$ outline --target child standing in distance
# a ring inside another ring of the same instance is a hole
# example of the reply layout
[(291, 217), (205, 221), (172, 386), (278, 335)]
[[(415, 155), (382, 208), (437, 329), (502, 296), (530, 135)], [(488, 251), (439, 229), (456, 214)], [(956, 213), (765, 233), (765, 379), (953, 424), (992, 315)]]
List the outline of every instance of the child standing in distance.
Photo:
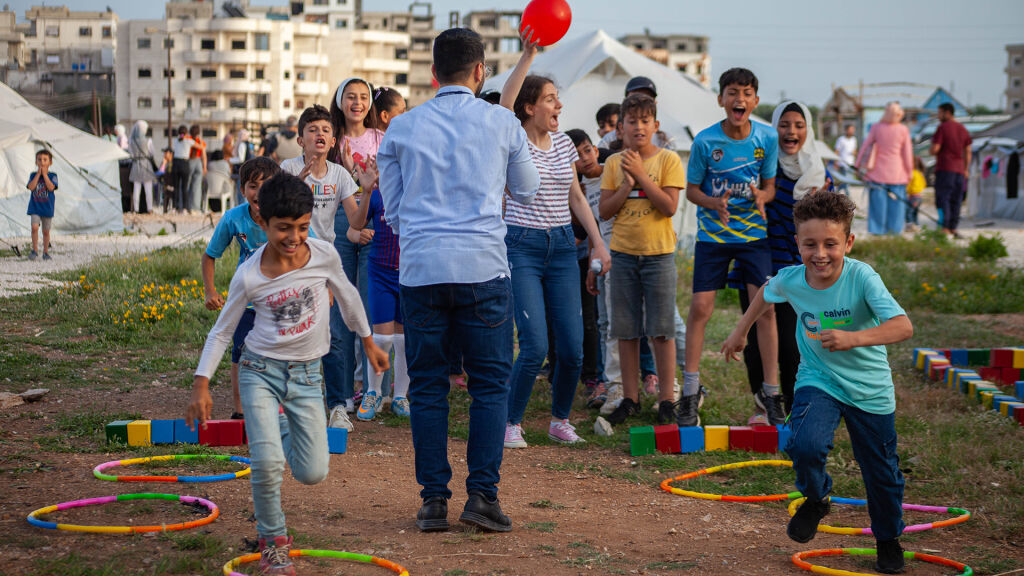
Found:
[(872, 531), (877, 541), (876, 571), (888, 574), (900, 573), (905, 565), (898, 538), (904, 527), (902, 516), (903, 478), (899, 464), (894, 416), (895, 394), (885, 346), (911, 338), (913, 325), (871, 266), (847, 257), (855, 241), (850, 229), (856, 206), (846, 195), (820, 191), (798, 201), (793, 209), (797, 241), (804, 264), (784, 268), (758, 291), (745, 315), (721, 348), (727, 357), (735, 360), (753, 323), (775, 303), (788, 302), (802, 320), (797, 330), (801, 359), (793, 409), (788, 423), (793, 433), (785, 449), (793, 461), (797, 489), (807, 497), (788, 524), (789, 538), (804, 544), (814, 538), (820, 521), (828, 512), (832, 481), (824, 468), (840, 418), (845, 421), (865, 485)]
[[(332, 244), (308, 237), (315, 197), (303, 181), (289, 174), (279, 174), (265, 182), (258, 195), (259, 221), (268, 241), (239, 266), (231, 282), (228, 299), (208, 337), (195, 376), (191, 400), (186, 413), (187, 422), (204, 426), (212, 411), (209, 382), (249, 301), (254, 305), (256, 317), (240, 361), (239, 382), (252, 468), (252, 493), (259, 540), (260, 575), (295, 575), (295, 570), (288, 556), (291, 545), (280, 500), (280, 488), (286, 461), (296, 479), (306, 485), (319, 483), (327, 476), (329, 460), (321, 387), (320, 360), (329, 345), (327, 317), (332, 294), (348, 325), (360, 334), (375, 371), (387, 370), (387, 356), (374, 345), (357, 291), (346, 279)], [(279, 417), (279, 405), (283, 411), (284, 423)]]
[(910, 232), (916, 232), (920, 229), (918, 221), (919, 208), (922, 202), (922, 194), (927, 184), (924, 174), (924, 165), (922, 159), (918, 156), (914, 156), (914, 167), (906, 190), (907, 194), (908, 206), (905, 213), (905, 231)]
[[(281, 172), (280, 167), (267, 157), (256, 157), (244, 163), (239, 171), (243, 194), (247, 202), (227, 211), (218, 222), (212, 237), (201, 259), (201, 266), (206, 308), (211, 311), (220, 310), (224, 305), (224, 299), (215, 287), (215, 260), (220, 258), (233, 240), (239, 245), (239, 257), (236, 268), (246, 261), (257, 249), (266, 243), (266, 236), (258, 223), (258, 192), (265, 181)], [(230, 376), (233, 391), (234, 407), (232, 419), (244, 418), (239, 392), (238, 377), (238, 365), (246, 335), (251, 331), (255, 317), (255, 310), (251, 304), (246, 307), (233, 336)]]
[(175, 192), (174, 203), (175, 210), (180, 213), (191, 209), (190, 172), (189, 162), (195, 142), (191, 137), (185, 125), (180, 125), (177, 129), (177, 135), (172, 145), (173, 152), (172, 175)]
[(625, 150), (609, 157), (605, 164), (599, 208), (601, 217), (606, 220), (615, 217), (611, 238), (612, 261), (611, 280), (611, 335), (618, 340), (624, 398), (608, 417), (610, 423), (619, 424), (640, 413), (639, 394), (639, 359), (641, 338), (651, 338), (659, 377), (657, 410), (659, 423), (668, 423), (674, 417), (675, 335), (674, 314), (677, 276), (674, 258), (676, 239), (671, 220), (677, 208), (679, 191), (685, 184), (685, 176), (679, 155), (653, 144), (652, 139), (658, 131), (657, 106), (653, 98), (644, 94), (627, 96), (621, 106), (622, 138)]
[(376, 111), (378, 116), (378, 126), (381, 132), (386, 132), (391, 120), (395, 117), (403, 113), (407, 110), (407, 105), (405, 99), (397, 90), (384, 86), (375, 88), (373, 95), (373, 107)]
[(37, 170), (30, 174), (27, 188), (30, 192), (27, 214), (30, 216), (31, 224), (32, 249), (29, 255), (29, 260), (35, 260), (38, 256), (38, 235), (42, 228), (43, 252), (42, 260), (51, 260), (48, 250), (50, 243), (50, 231), (55, 209), (55, 192), (58, 186), (57, 174), (49, 171), (52, 164), (52, 155), (47, 149), (42, 149), (36, 152), (35, 161)]
[[(772, 127), (750, 122), (750, 115), (758, 104), (758, 80), (750, 70), (734, 67), (721, 75), (718, 104), (725, 109), (726, 119), (700, 132), (693, 142), (687, 173), (686, 199), (698, 206), (698, 230), (694, 259), (693, 294), (687, 324), (684, 380), (677, 415), (679, 426), (700, 426), (699, 412), (707, 391), (700, 383), (699, 366), (704, 340), (704, 331), (714, 309), (716, 291), (724, 287), (730, 264), (734, 260), (740, 269), (745, 287), (751, 298), (771, 274), (771, 249), (767, 235), (765, 204), (774, 198), (778, 151), (778, 135)], [(757, 337), (763, 366), (764, 384), (755, 396), (755, 403), (767, 412), (769, 424), (784, 424), (783, 400), (778, 383), (778, 348), (774, 312), (770, 308), (757, 322)]]

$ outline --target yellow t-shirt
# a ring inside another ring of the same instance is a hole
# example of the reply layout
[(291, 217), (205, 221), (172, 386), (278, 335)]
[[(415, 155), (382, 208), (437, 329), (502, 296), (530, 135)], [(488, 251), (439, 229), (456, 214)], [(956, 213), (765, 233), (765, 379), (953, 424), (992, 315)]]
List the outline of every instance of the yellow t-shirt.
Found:
[(906, 191), (908, 196), (916, 196), (921, 194), (926, 186), (926, 181), (924, 175), (918, 170), (914, 168), (910, 181), (907, 186)]
[[(610, 245), (611, 250), (627, 254), (648, 256), (674, 253), (676, 238), (671, 219), (655, 208), (640, 186), (636, 185), (623, 205), (615, 216)], [(643, 164), (647, 173), (657, 186), (686, 189), (685, 171), (678, 154), (661, 148), (659, 153), (645, 160)], [(602, 190), (616, 190), (624, 180), (621, 152), (606, 159), (601, 186)]]

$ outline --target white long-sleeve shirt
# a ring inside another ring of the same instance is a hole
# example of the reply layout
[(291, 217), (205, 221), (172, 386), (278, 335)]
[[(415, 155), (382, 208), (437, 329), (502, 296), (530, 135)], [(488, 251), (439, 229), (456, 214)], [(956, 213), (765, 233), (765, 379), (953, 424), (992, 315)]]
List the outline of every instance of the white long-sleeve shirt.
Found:
[(234, 331), (249, 302), (253, 304), (256, 316), (254, 326), (245, 339), (246, 348), (262, 356), (280, 360), (304, 362), (320, 358), (326, 354), (330, 345), (329, 312), (330, 303), (328, 290), (333, 293), (346, 325), (361, 337), (368, 337), (371, 332), (358, 291), (348, 280), (342, 269), (340, 258), (332, 243), (309, 237), (306, 242), (310, 249), (310, 260), (302, 267), (273, 278), (267, 278), (261, 271), (261, 261), (266, 245), (256, 250), (253, 255), (238, 267), (230, 284), (227, 300), (205, 343), (195, 375), (211, 378), (231, 340)]

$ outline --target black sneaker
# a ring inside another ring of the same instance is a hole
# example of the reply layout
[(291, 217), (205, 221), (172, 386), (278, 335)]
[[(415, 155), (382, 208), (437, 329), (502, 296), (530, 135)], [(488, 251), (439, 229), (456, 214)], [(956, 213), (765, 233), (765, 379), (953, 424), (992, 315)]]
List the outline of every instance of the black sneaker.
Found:
[(675, 418), (675, 404), (671, 401), (667, 400), (659, 401), (657, 413), (658, 411), (657, 420), (658, 424), (668, 424), (673, 422)]
[(423, 504), (417, 515), (416, 525), (421, 531), (426, 532), (445, 531), (449, 529), (449, 524), (447, 518), (447, 500), (441, 496), (435, 496), (424, 499)]
[(687, 396), (682, 396), (676, 404), (676, 422), (679, 427), (693, 427), (700, 426), (699, 410), (701, 407), (707, 394), (706, 389), (701, 385), (697, 393)]
[(512, 530), (511, 520), (502, 512), (497, 498), (491, 501), (485, 498), (481, 493), (470, 494), (460, 518), (461, 522), (485, 531), (494, 532), (507, 532)]
[(766, 412), (768, 423), (773, 426), (786, 423), (786, 417), (784, 407), (784, 397), (780, 394), (768, 396), (763, 389), (754, 394), (755, 403)]
[(626, 419), (640, 414), (641, 410), (639, 403), (629, 398), (623, 398), (618, 407), (607, 417), (607, 421), (614, 425), (622, 424)]
[(830, 512), (830, 505), (828, 500), (814, 501), (807, 499), (798, 509), (789, 522), (787, 529), (787, 535), (793, 540), (800, 543), (810, 542), (816, 535), (819, 522)]
[(875, 571), (885, 574), (898, 574), (903, 572), (905, 567), (904, 552), (897, 538), (889, 541), (876, 541), (877, 557), (875, 567)]

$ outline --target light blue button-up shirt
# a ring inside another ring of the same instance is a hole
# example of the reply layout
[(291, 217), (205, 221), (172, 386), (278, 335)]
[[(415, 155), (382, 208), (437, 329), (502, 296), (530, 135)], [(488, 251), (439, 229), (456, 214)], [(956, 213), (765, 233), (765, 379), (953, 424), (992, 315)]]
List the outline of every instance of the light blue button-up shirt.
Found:
[(449, 283), (467, 284), (484, 282), (509, 273), (504, 240), (506, 229), (502, 216), (502, 197), (506, 188), (514, 199), (521, 203), (532, 203), (540, 184), (538, 172), (531, 158), (525, 132), (512, 112), (475, 97), (467, 87), (447, 86), (440, 89), (433, 99), (393, 119), (379, 148), (377, 157), (386, 221), (399, 236), (401, 257), (399, 282), (407, 287)]

